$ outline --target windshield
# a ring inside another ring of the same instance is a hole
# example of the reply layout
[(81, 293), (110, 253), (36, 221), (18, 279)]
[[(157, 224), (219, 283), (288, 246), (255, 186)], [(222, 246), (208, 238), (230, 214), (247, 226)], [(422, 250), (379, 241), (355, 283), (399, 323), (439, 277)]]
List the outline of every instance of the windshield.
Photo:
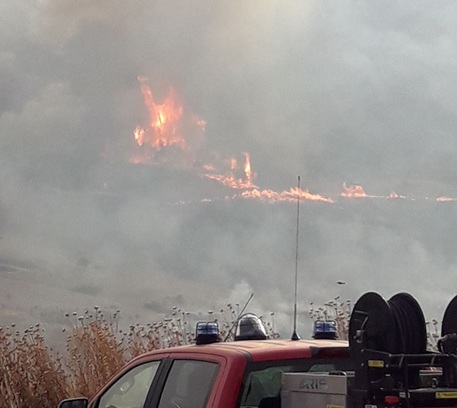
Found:
[(353, 364), (350, 360), (346, 359), (312, 359), (290, 360), (277, 361), (268, 363), (251, 363), (247, 368), (241, 392), (239, 407), (258, 407), (268, 402), (268, 407), (280, 405), (275, 405), (275, 401), (279, 404), (280, 393), (282, 380), (282, 374), (286, 372), (323, 372), (346, 371), (353, 371)]

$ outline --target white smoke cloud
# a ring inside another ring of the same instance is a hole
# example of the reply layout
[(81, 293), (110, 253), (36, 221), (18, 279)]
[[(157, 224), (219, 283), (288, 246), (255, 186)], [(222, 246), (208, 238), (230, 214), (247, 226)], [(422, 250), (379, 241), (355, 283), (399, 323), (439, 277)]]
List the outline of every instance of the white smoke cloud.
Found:
[[(231, 198), (234, 192), (202, 177), (192, 166), (135, 166), (127, 163), (135, 147), (132, 130), (149, 119), (136, 78), (143, 74), (159, 99), (173, 86), (180, 94), (186, 111), (206, 120), (205, 140), (200, 143), (198, 160), (204, 163), (206, 153), (223, 161), (249, 151), (258, 186), (287, 191), (301, 173), (303, 187), (333, 198), (336, 204), (303, 203), (300, 236), (300, 312), (306, 314), (309, 301), (324, 302), (342, 292), (353, 300), (366, 290), (377, 290), (387, 297), (399, 290), (415, 290), (431, 316), (440, 318), (439, 299), (451, 298), (456, 224), (453, 202), (435, 203), (436, 196), (456, 197), (455, 175), (455, 109), (454, 3), (390, 3), (390, 7), (371, 4), (308, 2), (271, 2), (238, 1), (211, 4), (193, 1), (43, 1), (32, 4), (21, 0), (7, 5), (0, 19), (0, 218), (2, 244), (0, 259), (8, 264), (29, 261), (31, 270), (52, 275), (62, 291), (54, 299), (74, 308), (90, 299), (127, 305), (130, 314), (151, 312), (151, 305), (161, 305), (161, 313), (176, 299), (191, 309), (214, 307), (217, 300), (243, 303), (249, 292), (254, 293), (253, 307), (275, 313), (276, 322), (290, 320), (294, 265), (295, 207), (289, 204), (268, 204)], [(409, 197), (404, 200), (371, 199), (345, 200), (338, 198), (343, 182), (362, 185), (370, 195), (387, 197), (392, 191)], [(209, 299), (196, 296), (202, 287), (215, 296)], [(348, 282), (342, 289), (334, 284), (340, 278)], [(4, 271), (4, 288), (13, 279)]]

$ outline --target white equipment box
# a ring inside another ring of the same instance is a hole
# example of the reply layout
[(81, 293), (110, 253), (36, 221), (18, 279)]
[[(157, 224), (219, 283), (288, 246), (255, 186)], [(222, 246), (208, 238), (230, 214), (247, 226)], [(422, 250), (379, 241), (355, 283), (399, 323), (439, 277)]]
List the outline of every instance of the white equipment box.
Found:
[(353, 375), (349, 376), (345, 373), (340, 374), (318, 373), (284, 373), (281, 395), (282, 405), (283, 408), (347, 408), (347, 398), (348, 382)]

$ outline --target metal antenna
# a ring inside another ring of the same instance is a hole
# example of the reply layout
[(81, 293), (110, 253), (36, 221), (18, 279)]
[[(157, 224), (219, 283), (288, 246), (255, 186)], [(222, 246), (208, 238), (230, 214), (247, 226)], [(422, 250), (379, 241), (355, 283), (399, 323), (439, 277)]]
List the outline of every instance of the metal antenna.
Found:
[(300, 193), (300, 176), (298, 176), (297, 195), (297, 208), (296, 231), (296, 243), (295, 266), (295, 288), (294, 301), (293, 332), (291, 340), (299, 340), (300, 338), (297, 332), (297, 298), (298, 276), (298, 250), (299, 244), (298, 246), (299, 238), (299, 215)]

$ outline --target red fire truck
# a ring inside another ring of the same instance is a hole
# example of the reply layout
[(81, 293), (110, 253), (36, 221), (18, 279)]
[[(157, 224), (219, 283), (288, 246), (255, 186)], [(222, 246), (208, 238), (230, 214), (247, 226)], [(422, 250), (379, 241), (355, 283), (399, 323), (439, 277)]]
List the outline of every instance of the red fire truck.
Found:
[(287, 340), (269, 339), (260, 320), (248, 313), (240, 317), (234, 342), (222, 342), (216, 322), (204, 322), (197, 324), (196, 344), (192, 345), (153, 351), (136, 358), (129, 363), (90, 400), (86, 398), (75, 398), (62, 401), (58, 408), (242, 408), (246, 407), (273, 408), (318, 408), (457, 407), (457, 296), (449, 304), (443, 320), (442, 334), (437, 351), (428, 351), (425, 320), (418, 304), (410, 294), (399, 293), (386, 302), (378, 293), (370, 292), (361, 297), (355, 304), (349, 325), (349, 341), (338, 340), (335, 321), (316, 321), (313, 338), (308, 340), (295, 339)]

